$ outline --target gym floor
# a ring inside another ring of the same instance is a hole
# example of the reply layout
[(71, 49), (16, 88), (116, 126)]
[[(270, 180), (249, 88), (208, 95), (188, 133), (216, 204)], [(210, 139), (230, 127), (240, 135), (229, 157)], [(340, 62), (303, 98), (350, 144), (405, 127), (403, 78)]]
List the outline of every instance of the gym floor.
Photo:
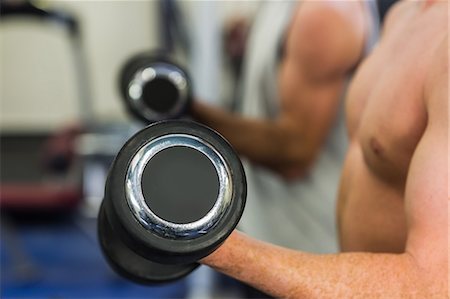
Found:
[(187, 293), (187, 280), (185, 279), (170, 284), (158, 286), (142, 286), (126, 281), (113, 272), (106, 263), (97, 244), (96, 229), (96, 220), (83, 218), (75, 215), (54, 219), (18, 221), (6, 215), (2, 215), (1, 248), (1, 298), (166, 298), (185, 298)]

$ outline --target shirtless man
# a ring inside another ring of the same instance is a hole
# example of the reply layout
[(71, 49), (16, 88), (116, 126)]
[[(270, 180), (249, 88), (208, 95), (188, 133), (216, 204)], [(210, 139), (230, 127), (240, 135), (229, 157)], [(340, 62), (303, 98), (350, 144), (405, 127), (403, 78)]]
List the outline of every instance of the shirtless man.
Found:
[(448, 202), (445, 198), (448, 182), (447, 162), (448, 114), (448, 48), (447, 17), (448, 5), (447, 1), (428, 0), (402, 2), (394, 6), (389, 13), (380, 44), (359, 69), (349, 90), (346, 110), (349, 136), (351, 140), (342, 176), (338, 210), (342, 254), (316, 255), (282, 248), (252, 239), (236, 230), (221, 247), (201, 262), (277, 297), (314, 298), (398, 298), (402, 297), (439, 298), (447, 296), (448, 226)]

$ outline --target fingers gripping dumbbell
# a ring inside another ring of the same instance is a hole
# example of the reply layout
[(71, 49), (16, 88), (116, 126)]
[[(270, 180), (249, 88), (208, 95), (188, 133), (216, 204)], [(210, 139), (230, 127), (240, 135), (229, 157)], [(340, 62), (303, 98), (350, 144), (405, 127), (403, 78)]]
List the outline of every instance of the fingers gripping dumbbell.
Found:
[(151, 53), (145, 53), (135, 56), (126, 62), (120, 73), (120, 89), (126, 105), (130, 112), (136, 117), (147, 123), (150, 123), (162, 120), (179, 118), (185, 114), (190, 104), (192, 96), (191, 83), (187, 73), (181, 66), (163, 54)]
[(245, 175), (240, 160), (229, 144), (216, 132), (197, 123), (185, 121), (166, 121), (151, 125), (136, 134), (126, 143), (117, 156), (109, 172), (105, 190), (105, 197), (100, 211), (98, 223), (100, 243), (104, 254), (112, 267), (119, 273), (128, 278), (141, 283), (163, 282), (176, 279), (188, 274), (199, 265), (195, 262), (210, 254), (222, 244), (236, 226), (244, 210), (246, 195), (246, 184)]

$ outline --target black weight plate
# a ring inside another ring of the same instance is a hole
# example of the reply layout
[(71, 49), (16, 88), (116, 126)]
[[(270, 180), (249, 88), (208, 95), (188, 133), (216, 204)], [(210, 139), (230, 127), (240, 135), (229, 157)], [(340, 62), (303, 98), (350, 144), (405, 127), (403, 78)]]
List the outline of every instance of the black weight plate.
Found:
[[(111, 198), (111, 208), (107, 210), (115, 230), (121, 232), (122, 239), (132, 249), (147, 258), (163, 263), (188, 263), (196, 261), (212, 252), (226, 239), (236, 226), (243, 212), (246, 198), (246, 183), (244, 171), (238, 156), (227, 141), (216, 132), (209, 128), (194, 122), (188, 121), (173, 120), (156, 123), (147, 127), (133, 136), (122, 148), (116, 158), (109, 174), (105, 190), (106, 195)], [(232, 177), (233, 191), (231, 205), (215, 227), (211, 228), (207, 233), (194, 239), (176, 239), (164, 238), (144, 228), (133, 215), (127, 203), (125, 195), (125, 178), (130, 161), (138, 150), (147, 143), (156, 138), (168, 134), (184, 134), (198, 137), (213, 146), (220, 154), (231, 171)]]
[(98, 218), (98, 234), (101, 247), (103, 253), (111, 267), (119, 274), (125, 278), (141, 284), (154, 284), (172, 281), (183, 277), (190, 273), (200, 265), (196, 263), (173, 265), (161, 264), (151, 261), (135, 253), (122, 242), (110, 224), (103, 203)]

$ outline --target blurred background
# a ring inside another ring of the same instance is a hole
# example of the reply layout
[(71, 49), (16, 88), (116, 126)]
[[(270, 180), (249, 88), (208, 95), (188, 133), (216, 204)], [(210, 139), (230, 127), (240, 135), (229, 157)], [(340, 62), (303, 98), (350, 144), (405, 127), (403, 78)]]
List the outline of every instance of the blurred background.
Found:
[(96, 217), (102, 197), (106, 173), (113, 158), (125, 141), (144, 125), (126, 114), (118, 87), (119, 73), (126, 61), (138, 53), (157, 49), (169, 52), (189, 70), (196, 95), (215, 105), (231, 108), (242, 49), (231, 45), (231, 55), (226, 41), (232, 35), (239, 40), (247, 26), (237, 26), (231, 34), (228, 25), (231, 20), (251, 20), (258, 7), (259, 2), (207, 1), (34, 1), (2, 0), (0, 8), (0, 134), (1, 276), (1, 298), (181, 298), (236, 297), (243, 296), (233, 282), (222, 278), (211, 278), (207, 270), (201, 269), (181, 281), (162, 286), (144, 287), (124, 280), (109, 268), (101, 254), (96, 235)]
[[(97, 237), (97, 216), (103, 196), (107, 172), (115, 156), (124, 143), (146, 124), (128, 114), (120, 87), (120, 75), (129, 61), (138, 54), (157, 51), (170, 56), (188, 70), (195, 99), (235, 112), (241, 104), (241, 70), (248, 32), (264, 1), (187, 1), (165, 0), (141, 1), (92, 1), (0, 0), (0, 217), (1, 221), (0, 250), (0, 297), (5, 298), (251, 298), (252, 290), (205, 267), (201, 267), (182, 280), (169, 284), (154, 286), (142, 286), (119, 277), (107, 264), (101, 252)], [(378, 0), (381, 21), (392, 0)], [(280, 46), (273, 56), (284, 52)]]

